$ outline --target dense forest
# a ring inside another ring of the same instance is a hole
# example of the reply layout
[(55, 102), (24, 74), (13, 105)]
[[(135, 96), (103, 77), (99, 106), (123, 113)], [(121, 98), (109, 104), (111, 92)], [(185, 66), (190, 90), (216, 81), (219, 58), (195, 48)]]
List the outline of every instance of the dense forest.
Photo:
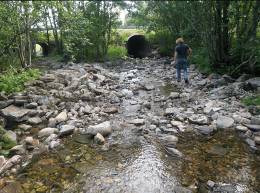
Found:
[(192, 62), (197, 64), (203, 70), (207, 72), (215, 71), (237, 75), (243, 72), (254, 74), (259, 73), (260, 66), (259, 29), (260, 1), (146, 1), (127, 2), (123, 1), (1, 1), (0, 6), (0, 60), (1, 70), (5, 66), (14, 66), (18, 64), (23, 67), (31, 66), (32, 60), (36, 56), (35, 45), (39, 44), (42, 48), (44, 57), (51, 54), (62, 56), (64, 60), (82, 61), (91, 60), (101, 61), (107, 59), (109, 48), (113, 55), (123, 56), (126, 52), (124, 50), (124, 44), (127, 39), (126, 34), (122, 34), (117, 29), (122, 25), (118, 14), (123, 10), (128, 10), (125, 27), (134, 26), (142, 30), (153, 46), (162, 55), (171, 56), (176, 37), (183, 37), (193, 49)]

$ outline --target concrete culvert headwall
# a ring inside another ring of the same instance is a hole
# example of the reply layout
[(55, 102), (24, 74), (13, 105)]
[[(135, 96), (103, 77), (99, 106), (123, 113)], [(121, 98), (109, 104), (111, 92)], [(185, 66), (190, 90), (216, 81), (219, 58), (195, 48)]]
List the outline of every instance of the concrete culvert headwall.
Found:
[(133, 35), (129, 37), (127, 41), (126, 46), (128, 53), (129, 56), (136, 58), (142, 58), (147, 56), (149, 52), (150, 48), (149, 47), (149, 43), (146, 39), (144, 35)]

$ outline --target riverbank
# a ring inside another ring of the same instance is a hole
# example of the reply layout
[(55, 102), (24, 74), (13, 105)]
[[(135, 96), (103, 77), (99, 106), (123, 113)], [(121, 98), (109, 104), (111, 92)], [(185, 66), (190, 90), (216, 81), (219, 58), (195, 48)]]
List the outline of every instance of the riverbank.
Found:
[(191, 192), (227, 190), (234, 192), (256, 192), (260, 188), (259, 181), (259, 132), (260, 126), (259, 107), (248, 108), (239, 101), (256, 90), (260, 82), (256, 79), (245, 80), (242, 76), (237, 81), (226, 75), (222, 76), (215, 74), (206, 77), (191, 66), (190, 70), (191, 84), (177, 83), (174, 70), (166, 57), (158, 59), (129, 59), (99, 64), (54, 64), (40, 79), (27, 83), (25, 92), (2, 97), (2, 104), (8, 104), (1, 109), (1, 115), (5, 121), (5, 127), (9, 134), (17, 143), (2, 160), (0, 169), (2, 177), (0, 185), (3, 191), (9, 190), (13, 187), (25, 192), (129, 192)]

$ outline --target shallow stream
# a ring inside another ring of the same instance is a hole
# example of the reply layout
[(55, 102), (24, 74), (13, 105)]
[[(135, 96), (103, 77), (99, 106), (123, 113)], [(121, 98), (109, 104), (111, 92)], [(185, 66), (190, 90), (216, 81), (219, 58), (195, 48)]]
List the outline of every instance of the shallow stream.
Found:
[[(246, 193), (257, 193), (260, 189), (260, 157), (250, 152), (246, 144), (243, 143), (237, 133), (233, 131), (219, 131), (211, 136), (199, 136), (192, 132), (186, 132), (178, 135), (179, 141), (176, 148), (184, 154), (184, 158), (179, 158), (173, 157), (167, 154), (155, 135), (150, 135), (143, 132), (143, 129), (149, 129), (149, 123), (142, 129), (133, 125), (128, 124), (126, 120), (140, 115), (140, 106), (137, 101), (145, 101), (149, 98), (153, 100), (155, 94), (161, 93), (166, 96), (176, 90), (170, 83), (163, 86), (157, 82), (154, 91), (145, 92), (141, 91), (130, 99), (124, 99), (120, 107), (119, 114), (114, 117), (111, 121), (113, 129), (113, 133), (108, 139), (108, 147), (95, 145), (92, 140), (88, 140), (85, 135), (75, 135), (62, 139), (63, 147), (59, 147), (57, 150), (34, 157), (32, 162), (21, 171), (16, 179), (25, 193), (32, 192), (39, 193), (52, 192), (65, 192), (69, 193), (78, 192), (97, 193), (101, 192), (112, 193), (180, 193), (189, 192), (186, 188), (198, 193), (209, 192), (206, 181), (211, 180), (220, 185), (221, 188), (217, 187), (211, 192)], [(146, 113), (160, 114), (162, 110), (156, 102), (152, 101), (151, 112)], [(151, 80), (156, 80), (151, 77), (146, 81), (151, 83)]]

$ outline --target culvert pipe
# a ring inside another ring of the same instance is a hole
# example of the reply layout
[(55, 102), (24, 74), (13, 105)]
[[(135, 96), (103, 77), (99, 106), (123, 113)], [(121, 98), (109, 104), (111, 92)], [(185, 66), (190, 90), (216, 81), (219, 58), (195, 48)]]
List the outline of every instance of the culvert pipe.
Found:
[(149, 52), (150, 48), (149, 43), (146, 39), (144, 35), (133, 35), (129, 37), (126, 43), (126, 46), (128, 54), (130, 57), (139, 58), (143, 58), (147, 56)]

